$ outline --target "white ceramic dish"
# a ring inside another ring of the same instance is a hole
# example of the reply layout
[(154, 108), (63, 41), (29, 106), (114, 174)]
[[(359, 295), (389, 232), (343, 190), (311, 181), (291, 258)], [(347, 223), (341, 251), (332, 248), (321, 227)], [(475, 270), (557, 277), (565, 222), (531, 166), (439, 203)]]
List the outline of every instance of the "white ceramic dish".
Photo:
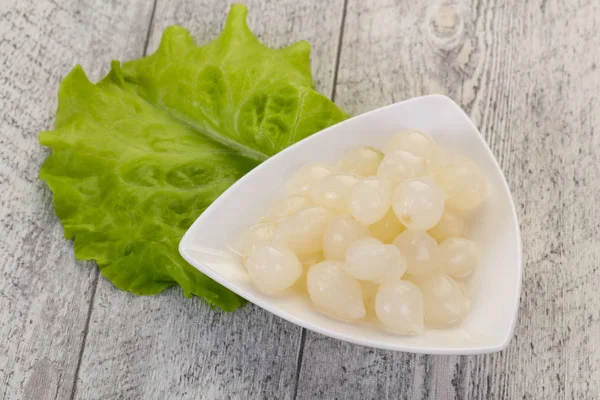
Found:
[[(198, 218), (182, 238), (179, 248), (182, 255), (195, 268), (251, 302), (289, 321), (316, 332), (338, 339), (367, 346), (416, 353), (441, 354), (471, 354), (495, 352), (506, 348), (512, 336), (518, 310), (522, 270), (522, 246), (516, 212), (508, 186), (497, 162), (476, 128), (465, 113), (448, 97), (437, 95), (429, 95), (390, 105), (350, 119), (322, 131), (290, 147), (271, 158), (249, 173), (226, 191)], [(375, 326), (338, 321), (315, 311), (309, 303), (308, 298), (297, 295), (269, 296), (258, 292), (253, 285), (239, 257), (228, 249), (228, 245), (235, 243), (246, 229), (258, 222), (275, 201), (283, 195), (285, 182), (302, 165), (314, 161), (334, 162), (350, 149), (363, 145), (384, 146), (396, 131), (413, 127), (429, 133), (444, 148), (470, 157), (479, 165), (487, 178), (489, 186), (488, 198), (472, 218), (470, 238), (478, 244), (482, 257), (469, 286), (472, 307), (466, 319), (457, 327), (437, 330), (428, 329), (422, 336), (410, 337), (388, 334)]]

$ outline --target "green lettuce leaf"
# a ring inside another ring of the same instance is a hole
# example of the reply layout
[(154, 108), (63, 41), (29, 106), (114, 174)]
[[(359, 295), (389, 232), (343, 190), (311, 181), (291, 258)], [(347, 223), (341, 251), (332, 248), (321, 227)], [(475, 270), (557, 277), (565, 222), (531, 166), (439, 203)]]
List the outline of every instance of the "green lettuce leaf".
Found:
[(309, 65), (310, 46), (304, 41), (280, 50), (267, 48), (252, 34), (246, 23), (247, 9), (242, 4), (231, 7), (224, 29), (218, 38), (207, 45), (198, 47), (185, 29), (175, 26), (165, 30), (159, 49), (150, 56), (124, 63), (114, 62), (108, 75), (96, 84), (92, 84), (78, 65), (61, 82), (55, 130), (40, 133), (40, 142), (52, 151), (39, 172), (54, 194), (55, 210), (63, 225), (66, 239), (73, 238), (76, 258), (97, 261), (103, 275), (121, 289), (144, 295), (155, 294), (170, 286), (179, 285), (187, 296), (196, 295), (225, 310), (233, 310), (243, 304), (244, 300), (203, 275), (185, 262), (178, 253), (178, 242), (188, 227), (223, 191), (262, 161), (286, 147), (347, 117), (335, 104), (314, 90)]

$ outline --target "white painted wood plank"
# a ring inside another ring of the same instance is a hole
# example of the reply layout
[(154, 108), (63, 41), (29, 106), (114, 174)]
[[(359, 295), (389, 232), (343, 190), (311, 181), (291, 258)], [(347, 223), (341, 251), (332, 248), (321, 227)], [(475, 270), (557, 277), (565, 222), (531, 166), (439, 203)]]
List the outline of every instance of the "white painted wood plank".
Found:
[[(110, 283), (100, 277), (77, 387), (76, 399), (134, 398), (155, 399), (171, 398), (186, 399), (247, 399), (264, 398), (293, 399), (296, 379), (296, 365), (301, 329), (251, 305), (230, 314), (209, 309), (200, 299), (185, 299), (179, 290), (171, 290), (155, 297), (137, 297), (115, 290)], [(248, 2), (250, 27), (267, 45), (281, 47), (303, 38), (313, 44), (312, 63), (318, 88), (329, 96), (331, 90), (343, 1), (318, 4), (311, 2), (257, 0)], [(157, 48), (163, 29), (175, 22), (189, 29), (200, 44), (212, 40), (220, 31), (228, 9), (232, 1), (158, 1), (149, 44), (150, 52)]]
[(37, 178), (38, 169), (48, 152), (38, 144), (37, 132), (52, 127), (59, 81), (75, 63), (81, 63), (93, 78), (98, 78), (112, 57), (133, 57), (141, 53), (147, 30), (151, 7), (141, 2), (131, 5), (126, 2), (109, 3), (90, 1), (9, 1), (0, 1), (0, 230), (0, 388), (0, 399), (65, 399), (70, 397), (77, 367), (91, 298), (97, 272), (91, 264), (74, 261), (71, 244), (63, 239), (61, 227), (54, 214), (50, 192)]
[(78, 399), (136, 398), (153, 399), (175, 398), (179, 399), (254, 398), (290, 398), (293, 390), (299, 328), (251, 305), (230, 314), (211, 309), (198, 299), (187, 299), (176, 289), (154, 297), (138, 297), (119, 291), (106, 281), (101, 279), (98, 288), (76, 393)]
[(522, 228), (526, 261), (520, 314), (515, 339), (504, 353), (473, 357), (418, 356), (369, 349), (342, 343), (308, 332), (299, 381), (298, 399), (328, 398), (359, 399), (373, 398), (408, 399), (529, 399), (598, 398), (600, 391), (600, 298), (596, 292), (600, 284), (598, 199), (600, 195), (600, 138), (597, 131), (600, 120), (600, 103), (596, 100), (600, 89), (600, 35), (600, 3), (593, 1), (493, 1), (413, 2), (349, 0), (341, 58), (336, 102), (354, 114), (410, 97), (439, 91), (457, 99), (477, 123), (501, 163), (515, 197)]

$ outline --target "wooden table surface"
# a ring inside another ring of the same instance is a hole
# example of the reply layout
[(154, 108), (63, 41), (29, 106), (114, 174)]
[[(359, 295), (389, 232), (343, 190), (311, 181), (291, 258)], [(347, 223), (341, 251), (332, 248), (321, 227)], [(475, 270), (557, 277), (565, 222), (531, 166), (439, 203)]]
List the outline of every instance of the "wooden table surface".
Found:
[(600, 129), (600, 2), (593, 0), (460, 0), (447, 2), (395, 0), (248, 0), (250, 26), (265, 43), (278, 48), (304, 38), (313, 45), (312, 65), (318, 89), (354, 115), (407, 98), (430, 93), (443, 93), (455, 99), (475, 121), (501, 164), (515, 198), (523, 234), (525, 262), (522, 301), (515, 336), (508, 349), (498, 354), (465, 357), (412, 355), (350, 345), (302, 329), (251, 305), (232, 313), (215, 312), (199, 299), (187, 299), (175, 288), (155, 297), (139, 297), (117, 290), (99, 274), (93, 263), (75, 262), (71, 243), (62, 239), (62, 228), (53, 211), (51, 193), (36, 175), (48, 152), (38, 144), (37, 133), (52, 126), (59, 81), (78, 62), (95, 80), (108, 70), (110, 59), (132, 59), (154, 51), (164, 28), (175, 23), (186, 27), (204, 44), (220, 32), (230, 1), (211, 0), (0, 0), (0, 399), (380, 399), (600, 399)]

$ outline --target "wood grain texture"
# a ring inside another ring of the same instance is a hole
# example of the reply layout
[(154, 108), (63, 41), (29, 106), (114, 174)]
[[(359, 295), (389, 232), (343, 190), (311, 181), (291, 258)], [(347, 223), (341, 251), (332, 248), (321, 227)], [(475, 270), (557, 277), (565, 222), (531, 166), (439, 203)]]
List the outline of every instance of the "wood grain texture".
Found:
[(38, 169), (48, 152), (37, 143), (38, 132), (52, 127), (58, 83), (75, 63), (81, 63), (94, 79), (107, 68), (110, 57), (131, 57), (139, 54), (147, 31), (150, 8), (141, 2), (132, 7), (126, 7), (121, 3), (103, 4), (92, 1), (0, 1), (0, 228), (0, 372), (0, 399), (68, 399), (71, 395), (97, 272), (91, 264), (75, 262), (71, 244), (63, 239), (61, 226), (54, 214), (50, 192), (37, 178)]
[[(440, 92), (455, 98), (477, 123), (505, 172), (518, 208), (525, 249), (525, 266), (521, 307), (515, 338), (506, 352), (472, 357), (420, 356), (370, 349), (336, 341), (310, 332), (304, 337), (299, 328), (250, 305), (232, 314), (212, 311), (199, 299), (185, 299), (177, 289), (154, 297), (137, 297), (117, 290), (88, 264), (73, 261), (71, 244), (62, 238), (62, 230), (52, 210), (50, 193), (37, 179), (37, 171), (47, 152), (37, 144), (37, 132), (51, 127), (58, 81), (76, 63), (81, 63), (94, 80), (107, 70), (111, 59), (140, 57), (146, 46), (153, 51), (165, 26), (176, 23), (186, 26), (202, 44), (217, 36), (230, 1), (193, 0), (153, 1), (0, 0), (0, 322), (0, 399), (70, 399), (75, 381), (74, 399), (240, 398), (299, 399), (600, 399), (600, 272), (599, 263), (600, 138), (597, 131), (600, 121), (600, 35), (600, 3), (593, 0), (536, 0), (528, 1), (468, 0), (417, 2), (390, 0), (347, 0), (339, 67), (336, 75), (336, 57), (345, 2), (281, 1), (249, 0), (249, 25), (268, 45), (281, 46), (304, 38), (313, 45), (313, 68), (318, 88), (327, 95), (334, 93), (338, 104), (353, 115), (409, 97)], [(154, 22), (145, 41), (152, 13)]]
[(342, 343), (308, 332), (299, 380), (298, 399), (328, 398), (459, 399), (591, 399), (600, 397), (600, 311), (597, 289), (600, 284), (598, 233), (600, 225), (597, 200), (600, 193), (600, 139), (596, 128), (600, 122), (600, 103), (596, 100), (600, 87), (600, 37), (596, 33), (600, 25), (600, 3), (592, 1), (565, 2), (556, 0), (519, 2), (473, 1), (437, 2), (349, 1), (335, 99), (342, 108), (356, 114), (409, 97), (431, 93), (445, 93), (458, 100), (480, 128), (506, 174), (517, 205), (524, 240), (525, 264), (521, 309), (515, 337), (507, 351), (498, 354), (469, 357), (420, 356), (374, 350)]
[[(252, 305), (232, 313), (222, 313), (211, 309), (200, 299), (185, 299), (179, 290), (171, 290), (155, 297), (135, 297), (117, 290), (100, 277), (93, 309), (75, 397), (79, 399), (161, 399), (166, 398), (189, 399), (293, 399), (295, 391), (298, 350), (301, 339), (301, 329)], [(272, 2), (261, 0), (245, 2), (249, 9), (248, 21), (252, 30), (269, 46), (281, 47), (303, 38), (312, 44), (312, 66), (318, 88), (329, 96), (331, 91), (343, 2), (317, 3), (291, 1)], [(179, 24), (190, 30), (199, 45), (215, 38), (220, 31), (231, 2), (197, 1), (158, 1), (156, 6), (149, 44), (150, 52), (157, 47), (163, 31), (168, 25)]]

